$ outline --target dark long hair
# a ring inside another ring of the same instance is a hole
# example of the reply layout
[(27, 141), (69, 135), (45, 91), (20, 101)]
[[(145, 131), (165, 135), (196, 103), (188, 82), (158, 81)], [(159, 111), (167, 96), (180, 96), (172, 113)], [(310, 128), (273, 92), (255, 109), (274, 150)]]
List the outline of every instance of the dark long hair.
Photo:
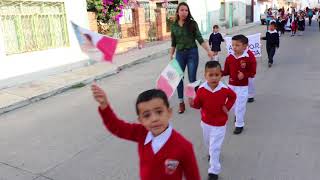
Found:
[(178, 16), (179, 11), (179, 8), (182, 6), (186, 6), (188, 10), (188, 15), (185, 21), (187, 27), (190, 32), (194, 35), (195, 33), (195, 28), (196, 30), (195, 25), (196, 23), (192, 15), (191, 14), (190, 9), (187, 3), (183, 2), (179, 3), (179, 4), (176, 10), (176, 22), (180, 21), (179, 20), (179, 14)]

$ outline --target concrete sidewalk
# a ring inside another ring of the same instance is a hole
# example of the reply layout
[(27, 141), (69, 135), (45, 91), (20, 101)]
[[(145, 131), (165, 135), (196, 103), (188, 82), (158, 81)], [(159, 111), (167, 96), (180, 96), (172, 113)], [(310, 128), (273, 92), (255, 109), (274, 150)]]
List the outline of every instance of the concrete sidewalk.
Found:
[[(162, 56), (168, 55), (171, 45), (171, 41), (163, 41), (151, 46), (148, 46), (142, 49), (135, 49), (123, 54), (116, 55), (113, 64), (107, 63), (97, 63), (67, 72), (62, 73), (46, 77), (35, 81), (0, 90), (0, 115), (13, 110), (60, 93), (70, 89), (82, 87), (96, 80), (113, 75), (130, 66), (152, 60)], [(256, 22), (242, 26), (233, 28), (232, 30), (222, 30), (221, 33), (230, 35), (246, 29), (252, 28), (258, 25)], [(204, 35), (204, 39), (208, 39), (209, 35)]]

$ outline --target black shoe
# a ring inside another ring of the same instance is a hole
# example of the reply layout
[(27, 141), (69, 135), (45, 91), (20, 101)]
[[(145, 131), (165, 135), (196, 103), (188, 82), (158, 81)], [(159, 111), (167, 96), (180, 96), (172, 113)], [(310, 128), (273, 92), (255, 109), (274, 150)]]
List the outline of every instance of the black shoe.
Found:
[(209, 173), (208, 176), (208, 180), (218, 180), (218, 175)]
[(210, 162), (210, 155), (208, 155), (208, 162)]
[(269, 62), (268, 67), (271, 68), (272, 66), (271, 62), (270, 64)]
[(234, 122), (236, 122), (236, 117), (234, 117)]
[(246, 102), (251, 103), (255, 101), (254, 98), (248, 98), (248, 101)]
[(243, 127), (236, 127), (233, 133), (237, 135), (242, 133), (243, 129)]

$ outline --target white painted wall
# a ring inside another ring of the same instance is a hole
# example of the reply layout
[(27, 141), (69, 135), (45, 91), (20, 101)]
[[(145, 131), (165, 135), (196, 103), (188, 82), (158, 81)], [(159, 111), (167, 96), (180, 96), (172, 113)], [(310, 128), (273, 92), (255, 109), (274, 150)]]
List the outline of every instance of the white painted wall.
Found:
[(256, 1), (255, 5), (256, 4), (254, 8), (255, 9), (254, 18), (254, 22), (260, 22), (260, 14), (261, 14), (265, 13), (267, 5), (269, 7), (271, 7), (271, 3), (265, 2), (260, 2), (256, 0), (254, 1)]
[[(33, 80), (59, 72), (74, 69), (72, 68), (83, 66), (86, 62), (89, 57), (82, 53), (79, 46), (73, 30), (71, 25), (69, 22), (68, 26), (70, 45), (71, 46), (67, 48), (53, 49), (42, 51), (5, 56), (5, 55), (0, 56), (0, 89), (6, 87), (12, 86), (18, 83), (21, 83)], [(77, 0), (77, 3), (73, 0), (47, 0), (45, 1), (65, 2), (65, 4), (67, 15), (67, 22), (73, 21), (78, 24), (84, 27), (88, 27), (88, 19), (86, 9), (86, 0)], [(2, 45), (1, 36), (5, 36), (4, 34), (0, 35), (0, 49)]]
[(187, 0), (187, 2), (190, 8), (191, 13), (194, 18), (198, 24), (199, 28), (201, 32), (205, 32), (207, 28), (207, 9), (206, 2), (208, 0)]

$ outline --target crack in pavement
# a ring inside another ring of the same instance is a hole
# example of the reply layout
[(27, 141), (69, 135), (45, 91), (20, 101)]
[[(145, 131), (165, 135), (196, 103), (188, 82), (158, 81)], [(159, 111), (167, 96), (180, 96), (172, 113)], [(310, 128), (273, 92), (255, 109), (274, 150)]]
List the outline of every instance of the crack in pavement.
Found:
[(28, 170), (20, 168), (21, 167), (14, 166), (4, 162), (0, 162), (1, 165), (2, 163), (2, 165), (10, 167), (15, 169), (21, 172), (21, 171), (25, 173), (32, 174), (30, 175), (35, 175), (36, 177), (32, 180), (35, 180), (39, 178), (39, 177), (43, 177), (49, 180), (55, 180), (51, 178), (38, 173), (34, 173)]

